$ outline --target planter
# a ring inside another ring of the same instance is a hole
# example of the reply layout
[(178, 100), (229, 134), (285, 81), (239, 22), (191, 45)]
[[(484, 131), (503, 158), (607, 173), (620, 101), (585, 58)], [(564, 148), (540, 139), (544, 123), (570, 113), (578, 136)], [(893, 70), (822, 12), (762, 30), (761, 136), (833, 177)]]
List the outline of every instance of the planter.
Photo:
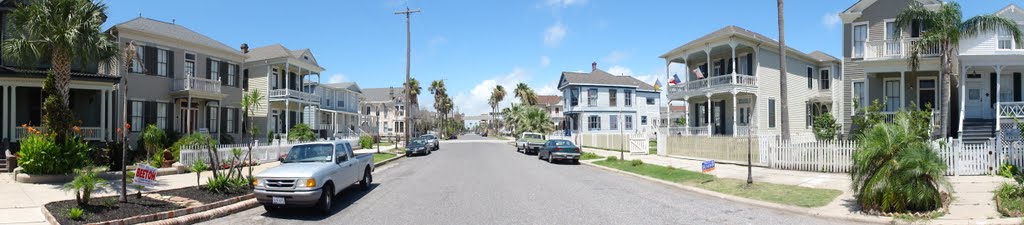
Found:
[[(221, 200), (200, 205), (155, 212), (150, 212), (140, 215), (127, 215), (128, 217), (114, 219), (103, 221), (90, 221), (89, 224), (136, 224), (169, 219), (216, 209), (254, 198), (254, 194), (250, 193), (237, 196), (225, 198)], [(49, 203), (41, 209), (48, 223), (53, 224), (58, 224), (63, 218), (60, 212), (51, 212), (51, 209), (59, 211), (63, 209), (56, 205), (67, 201), (75, 201), (73, 200), (64, 200), (66, 201), (53, 202)], [(144, 197), (145, 201), (155, 201), (160, 202), (165, 201), (147, 197)], [(176, 191), (180, 189), (155, 192), (158, 194), (168, 192)], [(106, 216), (117, 218), (118, 214), (108, 215)], [(252, 204), (249, 208), (257, 206), (259, 204)], [(107, 196), (112, 197), (116, 198), (116, 196)], [(110, 210), (112, 212), (118, 210)]]

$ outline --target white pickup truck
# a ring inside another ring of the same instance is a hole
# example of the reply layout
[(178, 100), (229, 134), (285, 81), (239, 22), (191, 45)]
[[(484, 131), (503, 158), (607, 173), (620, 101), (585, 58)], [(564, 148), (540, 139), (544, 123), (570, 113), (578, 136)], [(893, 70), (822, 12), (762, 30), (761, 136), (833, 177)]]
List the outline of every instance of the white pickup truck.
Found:
[(350, 185), (357, 182), (363, 190), (369, 190), (372, 179), (372, 172), (374, 168), (372, 154), (354, 155), (350, 142), (342, 140), (337, 141), (317, 142), (293, 146), (283, 160), (281, 165), (268, 169), (255, 175), (254, 186), (254, 192), (257, 200), (268, 211), (283, 207), (314, 207), (325, 214), (330, 212), (335, 195)]

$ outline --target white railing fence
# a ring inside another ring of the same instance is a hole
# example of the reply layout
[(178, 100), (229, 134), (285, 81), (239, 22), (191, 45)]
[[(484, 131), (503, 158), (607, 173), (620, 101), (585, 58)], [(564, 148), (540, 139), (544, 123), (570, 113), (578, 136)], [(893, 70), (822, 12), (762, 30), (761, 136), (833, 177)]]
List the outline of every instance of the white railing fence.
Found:
[[(87, 140), (91, 141), (96, 140), (103, 140), (104, 129), (100, 127), (79, 127), (79, 129), (76, 133), (81, 136), (83, 140)], [(28, 130), (24, 127), (19, 126), (15, 127), (14, 140), (19, 140), (27, 136), (28, 136)], [(41, 132), (46, 132), (46, 129), (42, 127), (30, 127)]]
[[(899, 40), (888, 40), (870, 41), (865, 43), (865, 53), (864, 58), (869, 59), (884, 59), (908, 57), (913, 50), (913, 47), (919, 42), (920, 38), (904, 38)], [(933, 56), (937, 55), (941, 52), (939, 46), (929, 46), (919, 50), (919, 54), (923, 56)]]
[(807, 171), (839, 173), (844, 173), (849, 172), (852, 167), (852, 155), (856, 148), (854, 141), (843, 141), (831, 140), (829, 141), (822, 141), (798, 143), (790, 141), (782, 141), (764, 154), (761, 155), (769, 161), (763, 163), (772, 168), (781, 169)]

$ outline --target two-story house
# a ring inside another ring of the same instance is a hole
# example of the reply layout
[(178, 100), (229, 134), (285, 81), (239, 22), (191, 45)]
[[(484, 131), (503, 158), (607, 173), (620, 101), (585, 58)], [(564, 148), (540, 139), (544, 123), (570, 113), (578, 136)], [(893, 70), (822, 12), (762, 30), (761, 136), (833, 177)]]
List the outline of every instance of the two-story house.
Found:
[(548, 114), (552, 122), (556, 128), (560, 130), (564, 130), (567, 126), (564, 121), (564, 116), (562, 113), (563, 110), (562, 97), (557, 95), (537, 95), (537, 102), (536, 106), (540, 107), (545, 110)]
[[(115, 85), (121, 80), (117, 73), (100, 72), (96, 62), (90, 63), (73, 62), (72, 67), (69, 104), (72, 112), (85, 140), (92, 141), (111, 141), (115, 139), (115, 119), (119, 118), (113, 113), (118, 107)], [(22, 125), (34, 127), (38, 129), (41, 125), (43, 116), (42, 103), (44, 96), (41, 89), (49, 68), (49, 65), (19, 65), (6, 56), (0, 55), (0, 118), (0, 136), (5, 141), (16, 142), (28, 133)], [(10, 12), (20, 6), (21, 1), (0, 1), (0, 18), (4, 21), (9, 21)], [(16, 34), (11, 31), (10, 23), (0, 23), (0, 39), (6, 39)]]
[(661, 119), (657, 104), (660, 100), (660, 93), (651, 85), (630, 76), (616, 76), (598, 68), (597, 63), (593, 63), (591, 72), (587, 73), (571, 72), (562, 72), (557, 88), (562, 91), (563, 101), (563, 109), (564, 120), (569, 121), (566, 127), (573, 134), (603, 133), (612, 134), (624, 133), (628, 134), (654, 132), (653, 122)]
[[(852, 117), (858, 113), (858, 107), (866, 107), (876, 100), (884, 105), (882, 113), (887, 114), (886, 121), (891, 121), (896, 111), (915, 105), (922, 108), (929, 106), (938, 110), (938, 94), (940, 89), (938, 48), (927, 48), (922, 50), (919, 69), (915, 72), (910, 69), (907, 62), (912, 46), (919, 41), (922, 33), (927, 31), (927, 24), (916, 23), (912, 26), (902, 30), (895, 30), (895, 18), (903, 10), (915, 4), (921, 4), (927, 8), (935, 8), (943, 3), (937, 0), (860, 0), (840, 14), (843, 24), (843, 73), (845, 77), (843, 85), (846, 90), (843, 94), (844, 109), (841, 118), (836, 118), (844, 123), (844, 133), (848, 133), (852, 128)], [(951, 115), (950, 122), (959, 122), (956, 115)], [(977, 96), (985, 96), (988, 94), (979, 92)], [(948, 110), (957, 111), (955, 106)], [(955, 134), (956, 130), (951, 130), (951, 134)], [(971, 78), (967, 80), (984, 80)], [(951, 129), (957, 125), (952, 123)], [(988, 84), (986, 79), (983, 84)]]
[(253, 119), (256, 127), (282, 135), (299, 123), (308, 124), (311, 128), (316, 129), (315, 118), (314, 114), (318, 112), (321, 99), (316, 92), (320, 77), (320, 73), (325, 69), (320, 66), (310, 49), (291, 50), (279, 44), (274, 44), (267, 46), (256, 48), (249, 51), (247, 46), (242, 47), (246, 57), (244, 65), (243, 76), (247, 78), (243, 85), (247, 91), (257, 90), (266, 97), (257, 109)]
[[(1005, 129), (1011, 133), (1019, 134), (1021, 129), (1014, 120), (1024, 118), (1024, 77), (1024, 48), (1006, 31), (980, 33), (972, 38), (962, 39), (959, 45), (959, 61), (961, 78), (965, 82), (958, 82), (959, 87), (951, 88), (952, 93), (951, 104), (955, 110), (949, 114), (960, 116), (951, 118), (964, 126), (955, 127), (965, 142), (983, 142)], [(1024, 30), (1024, 9), (1014, 4), (1010, 4), (993, 14), (1015, 21)], [(1003, 135), (1007, 138), (1019, 137), (1017, 135)]]
[(315, 120), (318, 124), (317, 128), (320, 132), (322, 137), (346, 137), (357, 136), (360, 134), (358, 126), (361, 119), (359, 109), (360, 102), (363, 97), (361, 88), (355, 82), (343, 82), (339, 83), (323, 84), (316, 88), (316, 92), (320, 97), (319, 111)]
[[(369, 88), (363, 89), (364, 100), (359, 103), (361, 114), (364, 115), (362, 122), (363, 126), (367, 132), (375, 131), (374, 134), (384, 138), (404, 137), (406, 125), (406, 120), (405, 107), (407, 106), (400, 87), (387, 87), (385, 88)], [(416, 107), (410, 108), (410, 114), (415, 114)]]
[[(673, 134), (692, 135), (720, 135), (733, 136), (750, 134), (750, 127), (756, 124), (757, 134), (776, 134), (780, 132), (780, 101), (781, 97), (779, 47), (778, 42), (766, 36), (735, 26), (727, 26), (671, 50), (659, 57), (666, 60), (666, 66), (676, 63), (685, 64), (687, 73), (678, 84), (668, 86), (668, 98), (672, 101), (681, 101), (687, 104), (687, 125), (672, 131)], [(836, 85), (842, 77), (839, 60), (821, 52), (806, 53), (787, 47), (787, 84), (790, 133), (811, 133), (813, 118), (824, 112), (832, 112), (836, 110), (833, 100), (841, 92)]]
[(115, 34), (119, 45), (123, 50), (130, 42), (137, 46), (136, 61), (131, 64), (124, 76), (128, 88), (123, 97), (127, 99), (127, 121), (131, 126), (130, 138), (134, 140), (148, 125), (154, 125), (159, 128), (185, 134), (196, 132), (205, 132), (221, 140), (241, 140), (241, 115), (242, 79), (240, 66), (246, 57), (240, 51), (188, 28), (171, 22), (159, 21), (143, 17), (139, 17), (110, 27), (110, 33)]

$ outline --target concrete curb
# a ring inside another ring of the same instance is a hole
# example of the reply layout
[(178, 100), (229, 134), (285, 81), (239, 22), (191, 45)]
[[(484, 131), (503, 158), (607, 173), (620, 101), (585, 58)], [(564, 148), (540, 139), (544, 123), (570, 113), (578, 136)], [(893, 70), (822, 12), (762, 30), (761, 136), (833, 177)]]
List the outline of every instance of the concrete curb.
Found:
[(827, 214), (804, 208), (796, 207), (744, 198), (736, 196), (720, 193), (691, 186), (687, 186), (671, 182), (649, 177), (634, 173), (620, 170), (595, 164), (591, 161), (581, 161), (582, 164), (605, 170), (638, 178), (657, 183), (697, 193), (744, 204), (759, 206), (765, 208), (780, 210), (794, 213), (807, 215), (820, 218), (845, 220), (849, 221), (871, 223), (890, 223), (899, 222), (889, 218), (863, 215), (865, 216)]
[(192, 214), (156, 221), (145, 223), (142, 224), (157, 225), (166, 225), (189, 224), (193, 224), (221, 217), (241, 211), (256, 207), (260, 205), (258, 201), (254, 198), (251, 198), (246, 200), (209, 210), (198, 213)]
[(374, 168), (376, 169), (377, 167), (382, 166), (391, 162), (405, 157), (405, 154), (398, 154), (397, 156), (389, 159), (383, 160), (380, 162), (374, 164)]

